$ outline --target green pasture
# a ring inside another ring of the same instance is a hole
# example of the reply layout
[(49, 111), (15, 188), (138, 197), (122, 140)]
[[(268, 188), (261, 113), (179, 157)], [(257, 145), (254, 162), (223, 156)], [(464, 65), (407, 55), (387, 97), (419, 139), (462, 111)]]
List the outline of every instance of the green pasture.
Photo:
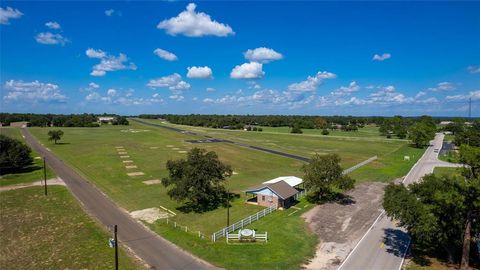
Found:
[[(349, 137), (314, 136), (307, 134), (299, 134), (264, 132), (215, 129), (199, 127), (193, 127), (181, 125), (174, 125), (158, 120), (142, 119), (142, 121), (147, 121), (152, 123), (173, 126), (205, 135), (237, 141), (306, 157), (310, 157), (316, 153), (322, 154), (335, 153), (341, 156), (342, 162), (342, 166), (346, 169), (373, 156), (378, 156), (377, 160), (359, 169), (351, 174), (358, 182), (378, 181), (387, 182), (399, 177), (404, 176), (422, 155), (425, 150), (411, 147), (406, 140), (390, 140), (379, 136), (375, 137)], [(375, 127), (364, 127), (371, 133), (378, 128)], [(404, 156), (409, 156), (411, 160), (404, 160)], [(273, 128), (274, 129), (287, 129), (287, 127)]]
[[(32, 150), (31, 154), (34, 159), (33, 164), (21, 172), (8, 174), (0, 174), (0, 186), (4, 186), (17, 184), (34, 182), (40, 180), (44, 179), (43, 165), (43, 161), (36, 152)], [(25, 140), (22, 136), (19, 128), (2, 127), (0, 130), (0, 134), (19, 140), (25, 143)], [(55, 176), (54, 172), (47, 166), (47, 180)]]
[[(105, 231), (89, 217), (85, 214), (76, 201), (64, 186), (49, 186), (49, 196), (43, 196), (43, 187), (33, 187), (7, 191), (0, 193), (0, 230), (1, 234), (0, 241), (0, 268), (5, 269), (114, 269), (114, 250), (108, 247), (108, 239), (111, 234)], [(135, 262), (120, 248), (119, 257), (120, 269), (144, 269), (139, 263)]]

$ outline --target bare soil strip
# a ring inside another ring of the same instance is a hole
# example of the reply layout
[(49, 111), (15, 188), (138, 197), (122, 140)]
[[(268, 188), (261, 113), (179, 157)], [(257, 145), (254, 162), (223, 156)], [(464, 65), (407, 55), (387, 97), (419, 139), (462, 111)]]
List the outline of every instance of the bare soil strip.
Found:
[[(23, 188), (35, 186), (43, 186), (45, 181), (41, 180), (39, 181), (38, 181), (26, 184), (19, 184), (7, 186), (0, 187), (0, 192), (3, 191), (13, 190)], [(65, 184), (62, 179), (58, 178), (47, 179), (47, 185), (61, 185), (65, 186)]]
[(141, 176), (145, 174), (142, 172), (133, 172), (131, 173), (127, 173), (128, 176)]

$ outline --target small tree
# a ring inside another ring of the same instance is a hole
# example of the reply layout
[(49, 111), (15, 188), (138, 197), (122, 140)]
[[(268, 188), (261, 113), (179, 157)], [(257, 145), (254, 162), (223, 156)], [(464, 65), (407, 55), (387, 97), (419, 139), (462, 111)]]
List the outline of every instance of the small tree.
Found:
[(52, 130), (48, 132), (48, 136), (49, 136), (48, 140), (51, 141), (53, 140), (56, 145), (57, 143), (57, 141), (60, 140), (64, 133), (62, 130)]
[(322, 135), (329, 135), (329, 131), (327, 129), (323, 129), (322, 131)]
[(223, 184), (232, 173), (231, 167), (222, 163), (215, 152), (206, 152), (205, 149), (194, 148), (187, 153), (187, 159), (171, 160), (167, 161), (166, 167), (169, 172), (169, 176), (162, 179), (162, 184), (166, 187), (170, 187), (167, 193), (173, 199), (181, 202), (185, 202), (186, 209), (201, 212), (211, 210), (217, 208), (221, 203), (225, 202), (226, 194), (226, 190)]
[(336, 194), (338, 190), (348, 190), (354, 188), (354, 180), (346, 175), (343, 175), (343, 171), (339, 163), (341, 161), (340, 157), (336, 154), (321, 155), (315, 154), (309, 163), (303, 166), (304, 176), (304, 182), (306, 187), (309, 192), (309, 199), (313, 201), (318, 201), (327, 199), (332, 199)]
[(304, 133), (303, 132), (300, 127), (299, 125), (294, 125), (291, 130), (290, 133), (300, 134)]
[(32, 164), (33, 160), (31, 156), (31, 149), (26, 145), (20, 141), (0, 134), (0, 168), (15, 170), (19, 169)]

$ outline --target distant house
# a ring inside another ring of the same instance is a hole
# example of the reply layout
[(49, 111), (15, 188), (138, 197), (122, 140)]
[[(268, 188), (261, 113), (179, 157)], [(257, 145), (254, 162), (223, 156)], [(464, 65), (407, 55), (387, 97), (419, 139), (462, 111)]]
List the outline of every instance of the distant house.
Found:
[(12, 127), (17, 127), (24, 128), (29, 126), (30, 124), (30, 122), (25, 121), (22, 121), (18, 122), (11, 122), (10, 125)]
[(99, 124), (111, 124), (115, 119), (115, 117), (111, 117), (109, 116), (107, 117), (98, 117), (98, 120), (97, 120)]
[(288, 208), (294, 204), (296, 200), (296, 196), (300, 191), (299, 185), (303, 183), (303, 180), (300, 178), (292, 176), (283, 176), (285, 177), (280, 177), (264, 182), (262, 185), (245, 191), (248, 194), (250, 194), (254, 196), (246, 202), (249, 203), (263, 206), (268, 207), (275, 207), (280, 209), (284, 209)]
[(441, 126), (446, 126), (453, 123), (452, 121), (442, 121), (438, 124)]

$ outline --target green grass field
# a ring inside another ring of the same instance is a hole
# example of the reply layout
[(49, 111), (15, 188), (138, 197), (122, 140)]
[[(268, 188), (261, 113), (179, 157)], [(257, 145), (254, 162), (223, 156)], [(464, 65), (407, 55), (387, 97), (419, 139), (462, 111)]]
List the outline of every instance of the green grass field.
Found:
[[(357, 138), (359, 137), (368, 138), (385, 139), (385, 137), (380, 136), (379, 128), (375, 126), (365, 126), (364, 128), (360, 128), (358, 131), (352, 132), (347, 132), (339, 130), (329, 130), (329, 135), (322, 135), (322, 129), (302, 129), (303, 135), (314, 135), (326, 137), (348, 137)], [(264, 130), (261, 132), (270, 133), (279, 133), (290, 134), (291, 128), (289, 127), (276, 127), (260, 126)]]
[[(23, 183), (27, 183), (34, 182), (39, 180), (43, 180), (44, 176), (43, 169), (43, 162), (35, 151), (32, 150), (31, 154), (34, 159), (34, 163), (28, 168), (27, 167), (25, 172), (9, 174), (4, 174), (0, 175), (0, 186), (4, 186)], [(25, 143), (25, 139), (21, 135), (19, 128), (0, 128), (0, 134), (19, 140)], [(47, 180), (56, 176), (51, 169), (47, 165)]]
[[(159, 120), (142, 119), (142, 121), (178, 127), (187, 130), (210, 136), (228, 139), (298, 155), (306, 157), (310, 157), (316, 153), (322, 154), (333, 153), (339, 154), (342, 159), (342, 167), (348, 168), (375, 155), (379, 156), (377, 160), (359, 169), (351, 174), (358, 182), (378, 181), (387, 182), (399, 177), (404, 176), (420, 157), (423, 153), (424, 149), (413, 148), (404, 140), (392, 140), (386, 139), (378, 135), (378, 131), (376, 127), (365, 127), (365, 133), (371, 134), (371, 137), (367, 136), (347, 137), (348, 136), (338, 137), (303, 134), (294, 134), (278, 132), (260, 132), (216, 129), (169, 124)], [(289, 127), (270, 128), (272, 129), (285, 130)], [(404, 156), (411, 156), (409, 161), (404, 161)], [(362, 131), (357, 131), (350, 134), (362, 134)], [(336, 131), (343, 133), (350, 133), (346, 132)]]
[(268, 232), (269, 238), (267, 243), (260, 242), (244, 244), (234, 243), (227, 244), (225, 238), (222, 238), (216, 242), (212, 242), (201, 240), (192, 234), (188, 234), (163, 222), (157, 222), (152, 228), (166, 238), (192, 253), (226, 269), (300, 269), (306, 259), (313, 257), (318, 239), (316, 234), (304, 229), (305, 225), (301, 215), (314, 206), (303, 201), (295, 206), (302, 209), (297, 211), (292, 208), (282, 211), (276, 211), (264, 218), (249, 225), (248, 228), (254, 229), (260, 233)]
[(444, 175), (452, 177), (461, 176), (461, 168), (456, 168), (440, 167), (436, 167), (433, 172), (436, 176), (440, 176)]
[[(1, 192), (0, 197), (0, 234), (0, 269), (114, 269), (114, 249), (108, 248), (107, 241), (110, 234), (103, 230), (91, 218), (86, 215), (72, 196), (65, 187), (57, 186), (50, 186), (49, 195), (44, 197), (42, 187), (34, 187)], [(120, 269), (142, 269), (141, 265), (128, 257), (124, 251), (120, 248), (119, 261)]]
[[(195, 146), (216, 152), (222, 161), (232, 166), (234, 174), (228, 181), (228, 188), (241, 196), (233, 201), (230, 211), (231, 223), (239, 220), (262, 209), (262, 207), (246, 204), (243, 190), (257, 185), (272, 178), (284, 175), (294, 175), (302, 177), (301, 168), (303, 162), (284, 157), (225, 143), (190, 144), (184, 140), (199, 138), (197, 137), (130, 121), (131, 126), (116, 126), (106, 125), (99, 128), (61, 128), (65, 133), (60, 144), (56, 145), (48, 140), (47, 134), (50, 128), (30, 128), (31, 133), (68, 164), (96, 185), (118, 204), (129, 211), (162, 206), (174, 211), (177, 215), (169, 220), (181, 226), (187, 226), (189, 231), (200, 231), (208, 239), (201, 239), (193, 234), (186, 233), (161, 221), (149, 226), (158, 233), (187, 250), (219, 266), (235, 269), (254, 268), (256, 264), (262, 268), (285, 269), (297, 268), (314, 253), (317, 238), (309, 233), (302, 218), (297, 214), (287, 216), (293, 209), (277, 212), (251, 225), (261, 232), (267, 229), (272, 240), (266, 246), (258, 245), (245, 247), (234, 245), (226, 245), (223, 241), (215, 243), (210, 242), (210, 235), (226, 225), (226, 208), (221, 208), (205, 213), (183, 213), (177, 209), (183, 204), (171, 200), (166, 193), (166, 189), (160, 185), (145, 185), (141, 181), (166, 177), (165, 164), (167, 160), (185, 157), (185, 153), (178, 151), (187, 151)], [(345, 169), (376, 154), (381, 158), (351, 174), (360, 181), (389, 181), (405, 174), (421, 155), (423, 150), (409, 147), (405, 141), (386, 140), (382, 138), (362, 137), (322, 137), (314, 135), (296, 135), (277, 133), (244, 132), (191, 128), (206, 135), (226, 138), (309, 157), (315, 152), (324, 153), (338, 153), (342, 158)], [(115, 146), (122, 146), (138, 169), (126, 169), (116, 150)], [(129, 171), (144, 171), (144, 176), (132, 177), (126, 176)], [(409, 155), (413, 158), (407, 162), (403, 161), (403, 155)], [(125, 132), (131, 129), (139, 132)], [(292, 257), (285, 263), (287, 256)]]

